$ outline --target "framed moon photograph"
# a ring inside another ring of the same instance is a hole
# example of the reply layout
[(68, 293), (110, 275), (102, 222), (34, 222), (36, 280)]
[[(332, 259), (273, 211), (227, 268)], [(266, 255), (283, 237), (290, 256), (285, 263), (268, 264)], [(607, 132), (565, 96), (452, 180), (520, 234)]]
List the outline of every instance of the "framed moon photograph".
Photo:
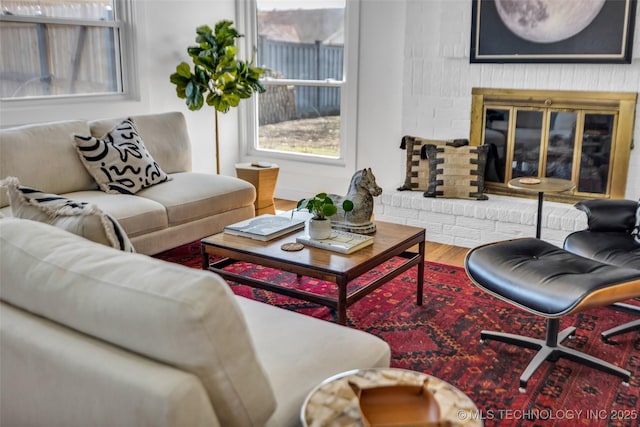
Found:
[(632, 48), (637, 0), (472, 0), (471, 63), (631, 63)]

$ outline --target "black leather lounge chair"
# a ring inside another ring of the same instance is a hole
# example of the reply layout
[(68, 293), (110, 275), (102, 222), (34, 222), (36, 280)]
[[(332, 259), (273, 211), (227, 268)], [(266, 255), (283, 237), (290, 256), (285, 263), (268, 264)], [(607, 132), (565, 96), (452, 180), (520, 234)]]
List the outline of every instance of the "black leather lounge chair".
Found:
[(630, 372), (605, 361), (562, 345), (562, 341), (574, 334), (576, 329), (571, 326), (559, 332), (560, 318), (567, 315), (611, 304), (640, 296), (640, 270), (618, 267), (582, 257), (535, 238), (527, 238), (488, 244), (470, 250), (465, 259), (465, 267), (468, 275), (477, 286), (503, 300), (546, 319), (546, 336), (544, 340), (501, 332), (481, 331), (481, 341), (494, 340), (539, 350), (520, 377), (520, 391), (524, 392), (529, 379), (540, 365), (546, 360), (553, 361), (564, 358), (619, 376), (626, 385), (629, 381)]
[[(622, 267), (640, 269), (640, 244), (633, 233), (638, 224), (640, 211), (639, 202), (628, 200), (591, 200), (579, 202), (574, 206), (587, 214), (588, 229), (572, 233), (564, 241), (564, 249), (573, 253), (605, 263)], [(608, 342), (611, 337), (625, 333), (640, 330), (640, 319), (604, 331), (601, 335), (603, 339)], [(614, 308), (640, 316), (640, 307), (630, 304), (618, 303), (613, 305)]]

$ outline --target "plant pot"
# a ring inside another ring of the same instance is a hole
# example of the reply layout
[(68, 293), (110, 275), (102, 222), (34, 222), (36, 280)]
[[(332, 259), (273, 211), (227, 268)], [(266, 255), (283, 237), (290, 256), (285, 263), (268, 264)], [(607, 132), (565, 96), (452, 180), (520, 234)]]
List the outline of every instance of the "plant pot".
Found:
[(310, 218), (308, 225), (308, 233), (310, 238), (318, 240), (323, 239), (328, 239), (331, 235), (331, 221), (327, 218), (320, 219)]

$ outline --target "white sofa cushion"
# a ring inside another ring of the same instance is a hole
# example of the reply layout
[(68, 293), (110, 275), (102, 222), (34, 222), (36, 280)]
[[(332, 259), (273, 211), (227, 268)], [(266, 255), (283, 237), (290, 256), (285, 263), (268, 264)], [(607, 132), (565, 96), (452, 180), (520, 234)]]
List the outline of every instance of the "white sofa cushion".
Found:
[[(72, 191), (95, 189), (96, 185), (92, 177), (86, 170), (77, 155), (73, 142), (73, 134), (86, 134), (90, 131), (88, 124), (83, 121), (65, 121), (24, 126), (0, 130), (0, 177), (17, 176), (23, 184), (49, 193), (62, 194)], [(9, 202), (8, 198), (4, 192), (0, 192), (0, 207), (8, 206)]]
[(169, 225), (173, 226), (189, 222), (253, 204), (256, 192), (252, 184), (233, 177), (193, 172), (172, 174), (172, 181), (141, 190), (136, 196), (152, 199), (166, 207)]
[(165, 262), (142, 255), (126, 253), (94, 243), (49, 225), (12, 218), (0, 219), (0, 241), (2, 249), (0, 260), (0, 299), (74, 329), (189, 372), (199, 377), (206, 389), (220, 423), (225, 426), (263, 426), (275, 408), (275, 400), (268, 380), (258, 360), (241, 311), (229, 287), (219, 276), (207, 271), (197, 270)]
[(0, 186), (6, 189), (10, 198), (11, 210), (14, 217), (47, 223), (78, 235), (95, 242), (128, 252), (135, 252), (134, 248), (126, 233), (115, 218), (104, 212), (95, 205), (74, 200), (54, 194), (44, 193), (28, 187), (20, 185), (18, 179), (13, 176), (0, 181)]
[(132, 239), (138, 236), (147, 234), (168, 228), (168, 221), (165, 207), (154, 201), (136, 195), (116, 194), (110, 194), (97, 190), (92, 191), (84, 191), (67, 193), (66, 196), (73, 199), (90, 203), (100, 206), (102, 210), (114, 216), (130, 238)]
[(275, 307), (238, 296), (238, 302), (245, 318), (257, 352), (261, 357), (262, 364), (269, 377), (278, 405), (276, 411), (266, 425), (270, 427), (298, 426), (300, 410), (306, 395), (323, 380), (338, 373), (354, 369), (378, 367), (388, 367), (390, 363), (390, 346), (381, 339), (365, 332), (339, 325)]
[(115, 194), (134, 194), (143, 189), (167, 181), (171, 179), (162, 169), (149, 153), (132, 120), (127, 118), (100, 138), (89, 135), (74, 135), (76, 146), (80, 159), (103, 191)]

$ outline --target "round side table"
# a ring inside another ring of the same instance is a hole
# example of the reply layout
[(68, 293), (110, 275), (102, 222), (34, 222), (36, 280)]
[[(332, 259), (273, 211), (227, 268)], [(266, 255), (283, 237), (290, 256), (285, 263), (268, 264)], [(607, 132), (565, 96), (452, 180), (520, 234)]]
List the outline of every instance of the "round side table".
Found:
[(538, 194), (538, 204), (536, 230), (536, 238), (541, 239), (542, 210), (544, 195), (545, 192), (550, 193), (560, 193), (569, 191), (575, 189), (575, 185), (572, 181), (558, 178), (536, 177), (520, 177), (509, 180), (507, 187), (528, 192), (533, 192)]
[(358, 399), (348, 384), (349, 380), (355, 382), (362, 387), (377, 385), (412, 384), (420, 385), (428, 378), (428, 388), (434, 395), (440, 407), (442, 421), (451, 421), (452, 426), (465, 426), (482, 427), (483, 425), (478, 408), (470, 398), (454, 386), (438, 378), (419, 372), (395, 368), (374, 368), (362, 370), (354, 370), (341, 373), (327, 379), (312, 390), (304, 401), (301, 411), (301, 420), (304, 427), (350, 426), (357, 427), (364, 426), (360, 413)]
[(254, 203), (256, 216), (263, 214), (275, 214), (274, 194), (279, 170), (278, 165), (272, 164), (268, 167), (255, 166), (250, 163), (240, 163), (235, 165), (237, 177), (251, 183), (256, 189), (256, 199)]

